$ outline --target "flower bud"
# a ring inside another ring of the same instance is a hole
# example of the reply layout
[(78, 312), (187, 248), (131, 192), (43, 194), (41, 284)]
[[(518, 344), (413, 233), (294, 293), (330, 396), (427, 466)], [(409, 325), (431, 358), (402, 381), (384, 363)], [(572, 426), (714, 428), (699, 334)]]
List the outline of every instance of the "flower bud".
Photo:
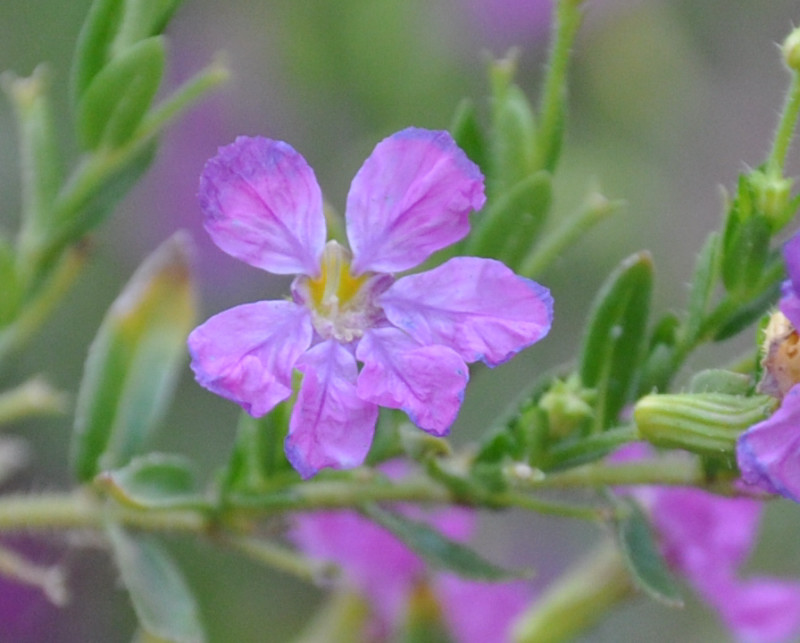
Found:
[(566, 381), (556, 381), (550, 389), (541, 398), (539, 407), (544, 410), (548, 418), (549, 430), (552, 437), (562, 438), (568, 436), (584, 423), (593, 417), (594, 413), (592, 403), (595, 396), (592, 390), (584, 389), (578, 378), (573, 377)]
[(766, 217), (770, 224), (773, 231), (779, 231), (792, 217), (794, 210), (791, 206), (791, 198), (792, 180), (774, 172), (755, 171), (750, 175), (749, 180), (755, 199), (756, 212)]
[(733, 454), (738, 436), (746, 429), (767, 417), (774, 409), (775, 401), (767, 396), (748, 397), (721, 393), (703, 393), (699, 394), (654, 394), (643, 397), (635, 406), (633, 415), (640, 437), (657, 446), (683, 449), (700, 454), (713, 455)]
[(785, 40), (782, 46), (782, 51), (786, 65), (794, 71), (800, 72), (800, 27), (793, 30)]

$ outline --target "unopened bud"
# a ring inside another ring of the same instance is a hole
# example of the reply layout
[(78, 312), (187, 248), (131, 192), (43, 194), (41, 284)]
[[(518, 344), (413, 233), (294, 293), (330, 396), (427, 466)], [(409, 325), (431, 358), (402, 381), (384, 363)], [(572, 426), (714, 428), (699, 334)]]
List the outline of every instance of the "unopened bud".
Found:
[(785, 62), (789, 68), (800, 73), (800, 28), (795, 28), (785, 40), (782, 46), (782, 50)]
[(749, 397), (719, 393), (697, 394), (657, 394), (645, 396), (636, 404), (633, 414), (636, 426), (641, 437), (657, 446), (672, 448), (680, 448), (696, 453), (710, 455), (733, 454), (737, 439), (743, 431), (765, 418), (774, 410), (775, 400), (767, 396), (755, 396)]
[(749, 178), (755, 199), (756, 211), (767, 218), (773, 231), (779, 231), (792, 217), (794, 210), (791, 206), (791, 198), (792, 180), (774, 172), (754, 171)]

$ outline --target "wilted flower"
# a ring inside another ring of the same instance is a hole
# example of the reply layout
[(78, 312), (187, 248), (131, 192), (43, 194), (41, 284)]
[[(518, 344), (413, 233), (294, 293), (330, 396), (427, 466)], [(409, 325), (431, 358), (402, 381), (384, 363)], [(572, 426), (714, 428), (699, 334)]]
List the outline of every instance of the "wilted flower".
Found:
[[(724, 498), (699, 489), (648, 486), (626, 491), (637, 498), (647, 510), (657, 534), (661, 550), (670, 566), (684, 576), (701, 597), (717, 611), (725, 624), (740, 641), (767, 643), (790, 640), (800, 634), (800, 583), (771, 577), (738, 578), (738, 569), (745, 561), (756, 540), (762, 506), (760, 502), (746, 498)], [(636, 459), (649, 451), (636, 444), (615, 455), (614, 460)]]
[(207, 163), (201, 178), (199, 197), (208, 233), (223, 251), (256, 267), (278, 274), (298, 274), (291, 286), (292, 300), (248, 303), (217, 314), (191, 333), (189, 343), (195, 377), (202, 386), (239, 404), (253, 416), (261, 416), (291, 395), (294, 369), (303, 374), (285, 445), (287, 457), (304, 478), (324, 467), (347, 468), (360, 465), (369, 450), (380, 405), (404, 410), (417, 426), (435, 435), (445, 435), (458, 413), (469, 375), (466, 363), (481, 360), (493, 367), (546, 335), (552, 319), (552, 301), (545, 287), (516, 275), (498, 260), (458, 256), (431, 270), (395, 279), (394, 274), (417, 266), (435, 252), (463, 238), (469, 231), (469, 213), (484, 205), (483, 178), (479, 170), (456, 145), (448, 133), (409, 128), (380, 142), (353, 180), (347, 200), (346, 221), (349, 250), (335, 241), (327, 241), (321, 192), (314, 174), (301, 155), (285, 143), (262, 138), (239, 138)]

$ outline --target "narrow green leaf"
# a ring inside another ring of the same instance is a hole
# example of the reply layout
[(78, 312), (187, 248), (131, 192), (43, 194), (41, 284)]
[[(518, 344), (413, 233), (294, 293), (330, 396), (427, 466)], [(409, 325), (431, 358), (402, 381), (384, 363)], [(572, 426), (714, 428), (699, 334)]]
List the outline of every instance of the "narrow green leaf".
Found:
[(477, 110), (473, 101), (469, 99), (463, 99), (458, 105), (450, 127), (451, 134), (458, 145), (472, 161), (485, 171), (486, 165), (486, 143), (485, 136), (478, 121)]
[(163, 36), (155, 36), (137, 43), (115, 57), (96, 75), (82, 97), (77, 110), (77, 127), (82, 144), (89, 149), (95, 149), (102, 145), (113, 147), (121, 146), (132, 137), (150, 106), (160, 84), (165, 62)]
[(637, 586), (654, 599), (671, 607), (681, 607), (683, 603), (675, 580), (658, 549), (653, 532), (643, 512), (634, 502), (628, 502), (629, 512), (618, 522), (618, 537), (624, 560)]
[(78, 38), (71, 75), (71, 94), (75, 107), (94, 78), (106, 64), (110, 55), (110, 47), (119, 27), (124, 9), (124, 0), (94, 0)]
[(0, 298), (0, 328), (8, 325), (15, 319), (22, 300), (22, 292), (15, 264), (16, 258), (12, 246), (4, 239), (0, 238), (0, 282), (3, 288), (3, 294)]
[(43, 241), (47, 230), (52, 223), (54, 199), (62, 181), (62, 171), (55, 133), (49, 96), (49, 74), (47, 69), (40, 65), (29, 78), (17, 78), (9, 74), (2, 74), (3, 86), (14, 104), (19, 143), (19, 159), (22, 190), (22, 213), (19, 237), (19, 252), (24, 256)]
[[(58, 226), (51, 236), (43, 261), (45, 265), (49, 257), (57, 255), (61, 248), (79, 239), (99, 225), (108, 215), (116, 205), (138, 181), (154, 160), (156, 149), (156, 142), (150, 142), (127, 159), (125, 163), (109, 171), (106, 167), (99, 168), (97, 172), (102, 178), (96, 182), (92, 176), (86, 180), (89, 185), (70, 186), (60, 195), (56, 205), (58, 215)], [(94, 158), (98, 165), (103, 165), (98, 156)]]
[(781, 282), (776, 280), (773, 284), (762, 285), (763, 290), (748, 302), (732, 310), (730, 314), (717, 329), (713, 337), (713, 341), (722, 341), (732, 337), (751, 325), (769, 310), (779, 298), (781, 289)]
[(488, 188), (491, 195), (502, 194), (530, 174), (543, 168), (535, 167), (535, 151), (536, 129), (533, 111), (527, 98), (522, 90), (510, 82), (507, 86), (496, 85), (492, 100), (492, 135), (490, 141), (491, 160), (490, 165), (491, 171)]
[(712, 298), (719, 274), (720, 250), (720, 238), (718, 233), (711, 233), (707, 239), (697, 258), (691, 281), (691, 289), (689, 297), (688, 314), (683, 332), (689, 342), (693, 342), (699, 335), (704, 319), (710, 308)]
[(199, 490), (191, 462), (183, 456), (152, 453), (134, 459), (127, 465), (119, 469), (102, 472), (95, 479), (95, 484), (108, 492), (119, 502), (130, 507), (150, 509), (202, 507), (207, 504)]
[(580, 353), (579, 373), (585, 387), (596, 389), (598, 418), (604, 428), (615, 421), (627, 400), (640, 360), (646, 334), (652, 288), (653, 268), (651, 256), (645, 252), (640, 252), (628, 258), (612, 273), (596, 296), (589, 317)]
[(506, 261), (511, 267), (529, 252), (532, 244), (549, 210), (552, 199), (552, 180), (547, 172), (541, 171), (525, 177), (506, 192), (495, 197), (483, 210), (478, 219), (474, 230), (468, 241), (468, 254), (493, 257)]
[(161, 34), (182, 0), (126, 0), (124, 16), (112, 46), (113, 55), (121, 54), (127, 49), (140, 41), (155, 35)]
[(133, 606), (142, 628), (153, 635), (171, 643), (201, 643), (206, 640), (196, 602), (178, 567), (159, 544), (152, 537), (128, 533), (118, 526), (112, 525), (107, 528), (116, 561), (119, 567), (122, 580), (129, 592)]
[(503, 569), (487, 561), (467, 547), (446, 538), (433, 528), (426, 524), (410, 520), (399, 515), (382, 509), (374, 505), (367, 505), (363, 509), (366, 516), (392, 533), (431, 565), (460, 575), (467, 578), (486, 581), (499, 581), (522, 577), (528, 574)]
[(178, 234), (165, 243), (142, 264), (109, 310), (90, 349), (78, 395), (71, 454), (72, 467), (80, 480), (89, 481), (103, 468), (117, 468), (127, 463), (140, 449), (161, 418), (172, 393), (177, 376), (185, 355), (185, 340), (195, 318), (195, 302), (189, 274), (186, 237)]
[(244, 412), (240, 413), (235, 444), (223, 476), (222, 483), (226, 491), (257, 494), (267, 491), (275, 475), (288, 472), (292, 470), (284, 454), (283, 445), (288, 429), (289, 414), (291, 407), (288, 403), (283, 403), (261, 418), (254, 418)]

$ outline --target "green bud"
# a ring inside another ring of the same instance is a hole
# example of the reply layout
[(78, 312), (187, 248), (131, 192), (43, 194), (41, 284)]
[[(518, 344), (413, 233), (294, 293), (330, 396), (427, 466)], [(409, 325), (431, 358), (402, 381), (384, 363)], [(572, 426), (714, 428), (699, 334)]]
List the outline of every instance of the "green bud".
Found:
[(759, 206), (759, 197), (755, 186), (750, 176), (741, 176), (739, 182), (736, 196), (730, 206), (722, 242), (722, 257), (721, 266), (724, 285), (731, 294), (738, 296), (744, 301), (754, 294), (754, 289), (762, 290), (762, 278), (769, 255), (771, 237), (774, 225), (772, 221), (760, 213)]
[(546, 412), (551, 436), (555, 438), (562, 438), (570, 435), (594, 416), (594, 410), (592, 405), (596, 396), (592, 390), (583, 388), (579, 378), (574, 376), (565, 381), (559, 380), (554, 383), (550, 390), (543, 395), (539, 403), (540, 407)]
[(800, 72), (800, 27), (793, 30), (785, 40), (782, 46), (782, 52), (787, 66), (794, 71)]
[(792, 218), (793, 212), (791, 201), (792, 180), (774, 172), (755, 171), (750, 175), (749, 180), (755, 201), (754, 205), (757, 212), (767, 218), (773, 231), (778, 231)]
[(702, 393), (698, 394), (656, 394), (643, 397), (635, 406), (633, 416), (640, 437), (657, 446), (672, 448), (680, 448), (696, 453), (710, 455), (733, 454), (738, 436), (749, 427), (767, 417), (774, 409), (775, 403), (772, 398), (765, 396), (748, 397), (722, 393)]

